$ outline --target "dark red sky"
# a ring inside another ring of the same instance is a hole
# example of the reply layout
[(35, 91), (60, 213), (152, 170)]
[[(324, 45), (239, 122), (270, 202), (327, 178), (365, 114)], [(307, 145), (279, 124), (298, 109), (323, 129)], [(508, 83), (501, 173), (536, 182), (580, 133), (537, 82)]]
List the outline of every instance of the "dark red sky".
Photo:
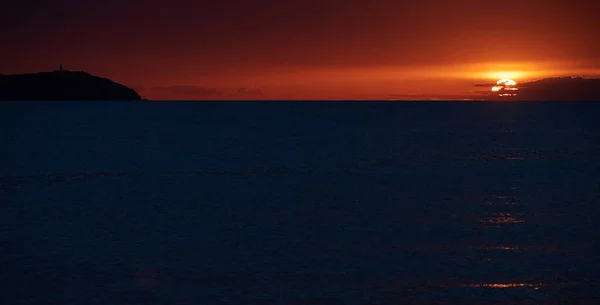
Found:
[(66, 69), (87, 71), (134, 87), (148, 98), (235, 98), (256, 97), (260, 88), (266, 98), (383, 98), (388, 95), (412, 93), (468, 94), (471, 83), (505, 76), (523, 79), (565, 74), (600, 75), (600, 23), (597, 19), (600, 2), (588, 0), (505, 1), (443, 0), (402, 1), (396, 0), (222, 0), (218, 1), (186, 0), (107, 1), (93, 0), (21, 0), (0, 4), (0, 72), (4, 74), (53, 70), (62, 62)]

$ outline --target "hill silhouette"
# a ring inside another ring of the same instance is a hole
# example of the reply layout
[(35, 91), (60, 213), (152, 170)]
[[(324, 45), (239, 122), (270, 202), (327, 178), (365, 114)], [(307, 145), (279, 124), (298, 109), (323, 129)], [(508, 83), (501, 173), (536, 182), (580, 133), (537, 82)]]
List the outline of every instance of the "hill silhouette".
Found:
[(3, 75), (0, 74), (0, 99), (5, 101), (10, 100), (14, 101), (33, 100), (39, 101), (48, 100), (142, 100), (141, 96), (134, 90), (105, 78), (98, 77), (82, 71), (62, 71), (43, 72), (27, 74)]
[(503, 99), (526, 101), (600, 101), (600, 78), (566, 77), (556, 77), (554, 78), (546, 78), (538, 80), (519, 84), (518, 96), (512, 97), (501, 97), (490, 93), (490, 99)]

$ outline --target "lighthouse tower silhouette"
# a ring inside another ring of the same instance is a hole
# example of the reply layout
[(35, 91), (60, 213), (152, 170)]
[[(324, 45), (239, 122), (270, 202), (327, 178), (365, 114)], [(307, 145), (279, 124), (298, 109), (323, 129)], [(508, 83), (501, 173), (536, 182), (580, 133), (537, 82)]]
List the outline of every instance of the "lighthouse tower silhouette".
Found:
[(60, 64), (59, 71), (63, 71), (63, 67), (62, 64)]

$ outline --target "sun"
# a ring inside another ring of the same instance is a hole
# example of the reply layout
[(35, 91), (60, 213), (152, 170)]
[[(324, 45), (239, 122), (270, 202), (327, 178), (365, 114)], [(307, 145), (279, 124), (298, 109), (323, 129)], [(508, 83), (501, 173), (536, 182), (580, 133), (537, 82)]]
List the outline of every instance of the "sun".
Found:
[(515, 86), (517, 84), (514, 80), (505, 78), (505, 79), (498, 80), (496, 84), (498, 85), (509, 86)]
[(495, 86), (493, 88), (492, 86), (492, 91), (499, 91), (504, 88), (509, 87), (513, 87), (517, 85), (517, 84), (514, 80), (505, 78), (497, 81)]
[(507, 78), (504, 78), (497, 81), (495, 86), (491, 87), (491, 91), (499, 93), (498, 94), (498, 96), (516, 96), (518, 91), (517, 82), (511, 79)]

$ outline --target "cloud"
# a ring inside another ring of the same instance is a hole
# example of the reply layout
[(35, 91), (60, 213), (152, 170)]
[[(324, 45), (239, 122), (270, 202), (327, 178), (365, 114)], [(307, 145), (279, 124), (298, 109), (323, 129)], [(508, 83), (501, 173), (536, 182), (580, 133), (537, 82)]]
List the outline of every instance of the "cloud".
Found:
[(477, 83), (479, 84), (475, 84), (472, 86), (477, 87), (492, 87), (496, 85), (496, 83)]
[(249, 88), (240, 88), (237, 92), (237, 94), (250, 95), (263, 95), (263, 91), (259, 88), (247, 89)]
[(387, 97), (388, 99), (407, 100), (476, 100), (482, 97), (474, 94), (388, 94)]
[(151, 91), (155, 93), (162, 93), (179, 95), (194, 96), (211, 96), (220, 95), (224, 93), (215, 88), (209, 88), (200, 86), (184, 85), (174, 85), (172, 86), (166, 86), (152, 87)]

